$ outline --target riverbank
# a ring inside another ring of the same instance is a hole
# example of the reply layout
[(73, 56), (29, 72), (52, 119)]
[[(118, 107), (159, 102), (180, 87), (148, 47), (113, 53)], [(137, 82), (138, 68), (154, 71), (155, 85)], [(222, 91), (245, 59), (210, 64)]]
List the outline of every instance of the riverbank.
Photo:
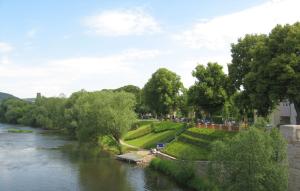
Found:
[(215, 191), (217, 190), (215, 186), (210, 183), (206, 178), (202, 177), (199, 176), (196, 172), (196, 170), (192, 163), (187, 162), (189, 161), (169, 160), (163, 160), (158, 158), (154, 158), (150, 163), (149, 167), (153, 169), (161, 172), (169, 176), (170, 177), (179, 184), (188, 188), (199, 191), (207, 190), (211, 191)]
[[(83, 190), (90, 191), (96, 191), (100, 188), (107, 191), (137, 191), (146, 189), (149, 191), (184, 191), (185, 189), (181, 187), (164, 175), (148, 168), (142, 168), (115, 160), (111, 154), (105, 152), (101, 152), (99, 147), (93, 151), (87, 146), (84, 151), (78, 149), (76, 142), (70, 141), (63, 136), (56, 134), (48, 134), (41, 129), (5, 124), (0, 124), (0, 165), (0, 187), (0, 191), (20, 190), (20, 188), (25, 191), (38, 190), (49, 191), (66, 190), (79, 191)], [(6, 130), (10, 128), (22, 128), (32, 130), (32, 133), (10, 133)]]
[[(216, 187), (210, 183), (207, 177), (208, 163), (212, 143), (217, 140), (222, 141), (233, 138), (236, 134), (236, 132), (231, 132), (205, 128), (197, 128), (185, 123), (177, 123), (169, 121), (164, 121), (160, 122), (156, 121), (141, 121), (136, 127), (127, 133), (124, 137), (123, 144), (136, 148), (142, 149), (155, 148), (157, 143), (161, 143), (165, 146), (160, 151), (161, 155), (157, 155), (158, 157), (154, 158), (149, 164), (149, 168), (156, 170), (168, 176), (182, 186), (195, 190), (216, 190)], [(163, 155), (169, 156), (164, 158)]]

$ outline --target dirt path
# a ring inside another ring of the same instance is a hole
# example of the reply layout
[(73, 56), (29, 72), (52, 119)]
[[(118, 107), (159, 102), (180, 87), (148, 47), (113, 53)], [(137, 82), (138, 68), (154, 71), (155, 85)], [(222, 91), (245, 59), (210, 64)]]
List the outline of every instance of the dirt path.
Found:
[(128, 147), (136, 149), (140, 149), (140, 148), (126, 143), (122, 140), (120, 140), (120, 144)]

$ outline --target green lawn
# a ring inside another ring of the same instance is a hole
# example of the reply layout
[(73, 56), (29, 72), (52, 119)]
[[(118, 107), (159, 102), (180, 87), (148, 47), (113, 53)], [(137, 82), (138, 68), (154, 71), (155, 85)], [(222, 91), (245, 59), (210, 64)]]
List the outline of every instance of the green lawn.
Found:
[(178, 130), (184, 127), (186, 125), (183, 123), (178, 123), (170, 121), (164, 121), (160, 122), (154, 122), (152, 125), (154, 133), (155, 131), (156, 133), (165, 131), (170, 130)]
[(144, 136), (132, 140), (126, 141), (126, 143), (142, 148), (151, 148), (156, 147), (156, 144), (159, 143), (165, 143), (171, 141), (171, 139), (175, 136), (176, 132), (175, 130), (167, 130), (169, 131), (165, 131), (158, 133), (150, 133)]
[(158, 143), (167, 143), (174, 139), (177, 134), (179, 134), (185, 129), (186, 125), (183, 123), (177, 123), (170, 121), (139, 121), (136, 125), (139, 127), (135, 129), (128, 132), (124, 137), (125, 142), (131, 145), (136, 146), (142, 148), (151, 148), (156, 147), (157, 142)]
[(207, 148), (204, 148), (191, 144), (180, 141), (172, 141), (174, 142), (169, 143), (164, 150), (164, 152), (168, 154), (177, 158), (193, 160), (207, 160), (207, 155), (208, 157), (209, 152)]
[[(147, 149), (155, 147), (157, 143), (168, 143), (166, 148), (162, 151), (177, 158), (193, 160), (207, 160), (210, 152), (210, 146), (213, 141), (218, 140), (222, 140), (229, 139), (234, 136), (237, 132), (228, 132), (220, 130), (201, 128), (193, 128), (185, 129), (186, 125), (182, 123), (177, 123), (170, 121), (141, 121), (137, 123), (137, 128), (133, 130), (128, 132), (124, 137), (125, 143), (141, 148), (145, 148)], [(174, 140), (175, 136), (177, 138)]]
[(135, 139), (150, 133), (152, 132), (152, 129), (150, 124), (145, 124), (147, 125), (144, 125), (134, 130), (130, 131), (124, 136), (124, 140), (130, 140)]
[(175, 140), (167, 145), (165, 149), (164, 148), (164, 152), (177, 158), (193, 160), (207, 160), (210, 152), (210, 145), (213, 141), (218, 140), (223, 140), (232, 138), (236, 133), (237, 132), (228, 132), (220, 130), (209, 129), (203, 128), (189, 128), (184, 132)]

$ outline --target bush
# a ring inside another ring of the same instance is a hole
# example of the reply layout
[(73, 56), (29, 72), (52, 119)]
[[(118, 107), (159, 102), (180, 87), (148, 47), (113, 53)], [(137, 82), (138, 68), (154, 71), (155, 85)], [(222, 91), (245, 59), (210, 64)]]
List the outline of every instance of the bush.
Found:
[(195, 172), (195, 167), (194, 169), (193, 165), (189, 164), (184, 161), (176, 161), (164, 160), (156, 158), (150, 162), (150, 168), (161, 172), (169, 176), (181, 185), (185, 186), (189, 188), (201, 191), (209, 191), (216, 190), (209, 182), (197, 176)]
[(255, 127), (261, 129), (266, 129), (268, 124), (268, 120), (265, 118), (261, 117), (257, 117), (257, 119), (256, 119), (254, 124), (252, 125)]
[(231, 140), (224, 142), (218, 141), (213, 144), (210, 159), (210, 167), (209, 176), (211, 177), (211, 181), (217, 185), (223, 190), (236, 190), (251, 191), (255, 190), (278, 191), (285, 191), (288, 187), (288, 164), (286, 152), (286, 142), (277, 129), (270, 130), (271, 132), (252, 127), (248, 130), (241, 132)]
[(185, 165), (180, 162), (165, 160), (163, 160), (156, 158), (150, 162), (150, 167), (156, 170), (160, 171), (169, 176), (173, 178), (179, 183), (183, 186), (186, 182), (195, 177), (195, 173), (194, 170), (191, 165)]

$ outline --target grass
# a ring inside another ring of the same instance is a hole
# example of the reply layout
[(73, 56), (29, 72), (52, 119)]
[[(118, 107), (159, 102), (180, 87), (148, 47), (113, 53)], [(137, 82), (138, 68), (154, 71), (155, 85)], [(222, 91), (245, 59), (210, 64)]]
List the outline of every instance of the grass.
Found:
[(195, 168), (190, 163), (166, 160), (164, 160), (156, 158), (152, 160), (150, 164), (150, 168), (161, 172), (169, 176), (170, 177), (179, 184), (194, 190), (201, 191), (206, 190), (215, 191), (216, 189), (217, 188), (206, 179), (198, 176), (196, 175)]
[(180, 159), (195, 160), (208, 160), (208, 158), (210, 151), (210, 145), (213, 141), (218, 140), (223, 140), (232, 138), (236, 133), (237, 132), (229, 132), (220, 130), (201, 128), (189, 128), (184, 132), (175, 140), (167, 145), (165, 149), (163, 151), (168, 154), (175, 157)]
[(207, 160), (209, 152), (207, 148), (204, 148), (191, 144), (180, 141), (174, 141), (170, 143), (169, 143), (164, 150), (164, 152), (176, 158), (191, 160)]
[(130, 131), (125, 135), (124, 140), (130, 140), (138, 138), (143, 136), (152, 132), (152, 129), (150, 124), (145, 124), (147, 125), (144, 125), (134, 130)]
[(34, 131), (30, 130), (18, 129), (8, 129), (7, 132), (12, 133), (31, 133)]
[(141, 148), (147, 148), (145, 149), (156, 147), (157, 142), (158, 143), (167, 143), (171, 141), (172, 140), (185, 129), (186, 125), (183, 123), (177, 123), (169, 121), (161, 121), (163, 122), (155, 121), (140, 121), (135, 125), (139, 126), (137, 128), (128, 132), (124, 137), (125, 142), (131, 145)]
[(151, 148), (156, 147), (156, 144), (159, 143), (165, 143), (171, 141), (170, 139), (174, 139), (173, 138), (177, 132), (173, 130), (170, 130), (166, 131), (158, 133), (150, 133), (146, 135), (139, 138), (127, 141), (125, 142), (131, 145), (136, 146), (142, 148)]
[(130, 151), (134, 151), (137, 150), (137, 149), (125, 146), (126, 145), (119, 145), (112, 137), (108, 136), (102, 136), (100, 137), (99, 138), (99, 143), (101, 146), (103, 150), (108, 151), (115, 154), (120, 154), (120, 148), (123, 153), (125, 153)]
[(140, 148), (145, 148), (147, 149), (155, 147), (157, 143), (167, 143), (167, 145), (164, 149), (163, 152), (180, 159), (195, 160), (207, 160), (210, 152), (210, 146), (213, 141), (218, 140), (223, 140), (232, 138), (237, 132), (230, 132), (219, 130), (203, 128), (192, 128), (186, 129), (186, 124), (182, 123), (177, 123), (170, 121), (164, 121), (160, 122), (154, 121), (141, 121), (137, 124), (140, 126), (133, 130), (128, 132), (125, 136), (124, 139), (126, 143)]
[(139, 121), (135, 123), (135, 127), (136, 126), (140, 127), (146, 125), (150, 125), (154, 122), (157, 122), (157, 120), (139, 120)]
[(163, 121), (161, 122), (155, 122), (152, 124), (153, 128), (153, 131), (157, 133), (169, 130), (178, 130), (184, 127), (185, 124), (181, 123), (177, 123), (170, 121)]

